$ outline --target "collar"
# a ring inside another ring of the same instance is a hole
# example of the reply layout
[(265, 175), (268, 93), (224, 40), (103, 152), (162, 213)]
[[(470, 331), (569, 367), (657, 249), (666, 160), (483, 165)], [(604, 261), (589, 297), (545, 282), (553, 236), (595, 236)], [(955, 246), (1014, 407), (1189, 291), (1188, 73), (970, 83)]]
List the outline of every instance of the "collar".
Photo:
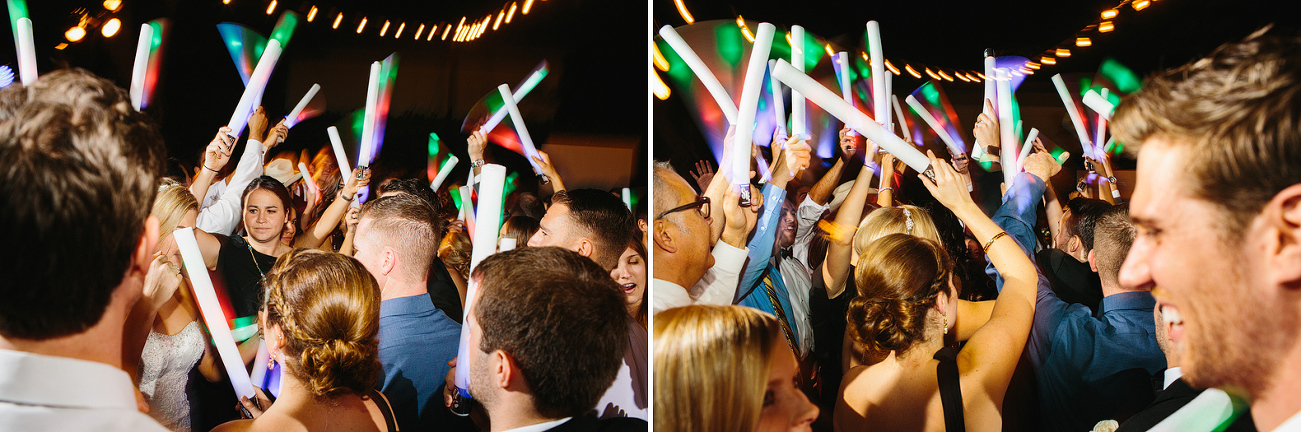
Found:
[(79, 409), (112, 409), (136, 411), (136, 403), (132, 381), (126, 372), (103, 363), (10, 350), (0, 349), (0, 402), (8, 402), (16, 404)]
[(428, 294), (418, 294), (416, 295), (389, 299), (381, 301), (380, 314), (381, 318), (390, 316), (403, 315), (411, 315), (432, 312), (435, 308)]
[(549, 430), (562, 424), (570, 420), (573, 417), (565, 417), (565, 418), (521, 427), (507, 430), (502, 432), (541, 432)]
[(1166, 369), (1163, 374), (1163, 384), (1162, 389), (1168, 389), (1171, 384), (1181, 378), (1183, 374), (1181, 368), (1176, 366)]
[(1274, 429), (1274, 432), (1297, 432), (1301, 431), (1301, 411), (1291, 417), (1276, 429)]
[(1127, 292), (1114, 294), (1103, 298), (1099, 306), (1099, 316), (1110, 311), (1121, 310), (1144, 310), (1151, 312), (1157, 303), (1149, 291), (1138, 291), (1136, 292)]

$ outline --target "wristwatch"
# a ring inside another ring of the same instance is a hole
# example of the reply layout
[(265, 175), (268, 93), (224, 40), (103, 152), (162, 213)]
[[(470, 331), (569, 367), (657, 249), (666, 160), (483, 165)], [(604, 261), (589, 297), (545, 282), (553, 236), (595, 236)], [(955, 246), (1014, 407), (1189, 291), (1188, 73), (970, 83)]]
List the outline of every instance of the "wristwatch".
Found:
[(485, 165), (485, 161), (482, 157), (473, 161), (472, 160), (471, 166), (475, 168), (481, 167)]

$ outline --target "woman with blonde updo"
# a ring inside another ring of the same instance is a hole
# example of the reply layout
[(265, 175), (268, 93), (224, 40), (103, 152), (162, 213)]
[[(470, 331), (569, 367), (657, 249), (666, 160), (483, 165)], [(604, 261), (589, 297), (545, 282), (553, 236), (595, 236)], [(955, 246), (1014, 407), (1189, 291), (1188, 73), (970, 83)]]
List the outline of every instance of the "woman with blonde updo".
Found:
[(272, 367), (285, 367), (281, 392), (274, 405), (259, 392), (259, 402), (265, 412), (246, 399), (240, 402), (254, 415), (254, 420), (239, 420), (226, 423), (213, 430), (328, 430), (397, 431), (388, 402), (374, 387), (382, 368), (377, 358), (380, 297), (378, 284), (357, 260), (340, 254), (312, 249), (298, 249), (285, 253), (266, 276), (266, 309), (262, 324)]
[(732, 432), (809, 431), (819, 411), (794, 384), (799, 368), (793, 353), (785, 343), (779, 323), (773, 316), (755, 309), (738, 306), (693, 305), (665, 310), (655, 315), (654, 328), (654, 430), (665, 432)]
[(866, 245), (853, 276), (859, 295), (850, 302), (848, 317), (849, 333), (856, 343), (864, 345), (863, 364), (846, 371), (833, 417), (836, 431), (873, 429), (923, 431), (1000, 430), (1002, 405), (1009, 382), (1028, 337), (1033, 319), (1038, 278), (1036, 269), (1017, 244), (973, 203), (963, 180), (948, 163), (929, 155), (936, 182), (921, 178), (936, 199), (954, 212), (982, 242), (993, 264), (1006, 281), (987, 321), (975, 331), (960, 351), (955, 346), (958, 323), (967, 318), (957, 304), (958, 287), (949, 256), (938, 241), (902, 234), (890, 234)]

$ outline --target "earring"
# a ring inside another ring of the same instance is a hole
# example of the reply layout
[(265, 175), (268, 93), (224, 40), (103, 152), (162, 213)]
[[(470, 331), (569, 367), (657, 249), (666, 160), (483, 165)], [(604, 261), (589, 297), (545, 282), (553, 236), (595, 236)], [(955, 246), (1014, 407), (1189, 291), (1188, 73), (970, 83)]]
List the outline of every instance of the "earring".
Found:
[(274, 370), (277, 360), (276, 362), (276, 357), (274, 353), (273, 353), (269, 355), (269, 360), (267, 369), (270, 370)]
[(948, 333), (948, 327), (949, 327), (947, 319), (947, 315), (943, 315), (943, 332), (946, 336)]

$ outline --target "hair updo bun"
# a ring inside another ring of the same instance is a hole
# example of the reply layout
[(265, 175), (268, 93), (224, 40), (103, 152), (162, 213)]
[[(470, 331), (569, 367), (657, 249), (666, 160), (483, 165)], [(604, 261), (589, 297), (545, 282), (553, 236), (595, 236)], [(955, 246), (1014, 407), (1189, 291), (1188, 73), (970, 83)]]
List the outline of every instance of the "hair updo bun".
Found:
[(279, 325), (284, 335), (283, 362), (288, 372), (302, 381), (306, 388), (319, 397), (334, 397), (345, 393), (362, 394), (373, 388), (381, 371), (376, 337), (378, 330), (380, 295), (377, 283), (357, 260), (340, 254), (310, 249), (298, 249), (283, 255), (267, 275), (267, 326)]
[(903, 352), (925, 337), (926, 316), (940, 293), (948, 290), (950, 260), (941, 245), (933, 240), (902, 234), (891, 234), (870, 243), (861, 255), (855, 276), (855, 283), (859, 293), (849, 304), (848, 317), (851, 338), (865, 347), (865, 363), (869, 364), (882, 359), (892, 351)]

